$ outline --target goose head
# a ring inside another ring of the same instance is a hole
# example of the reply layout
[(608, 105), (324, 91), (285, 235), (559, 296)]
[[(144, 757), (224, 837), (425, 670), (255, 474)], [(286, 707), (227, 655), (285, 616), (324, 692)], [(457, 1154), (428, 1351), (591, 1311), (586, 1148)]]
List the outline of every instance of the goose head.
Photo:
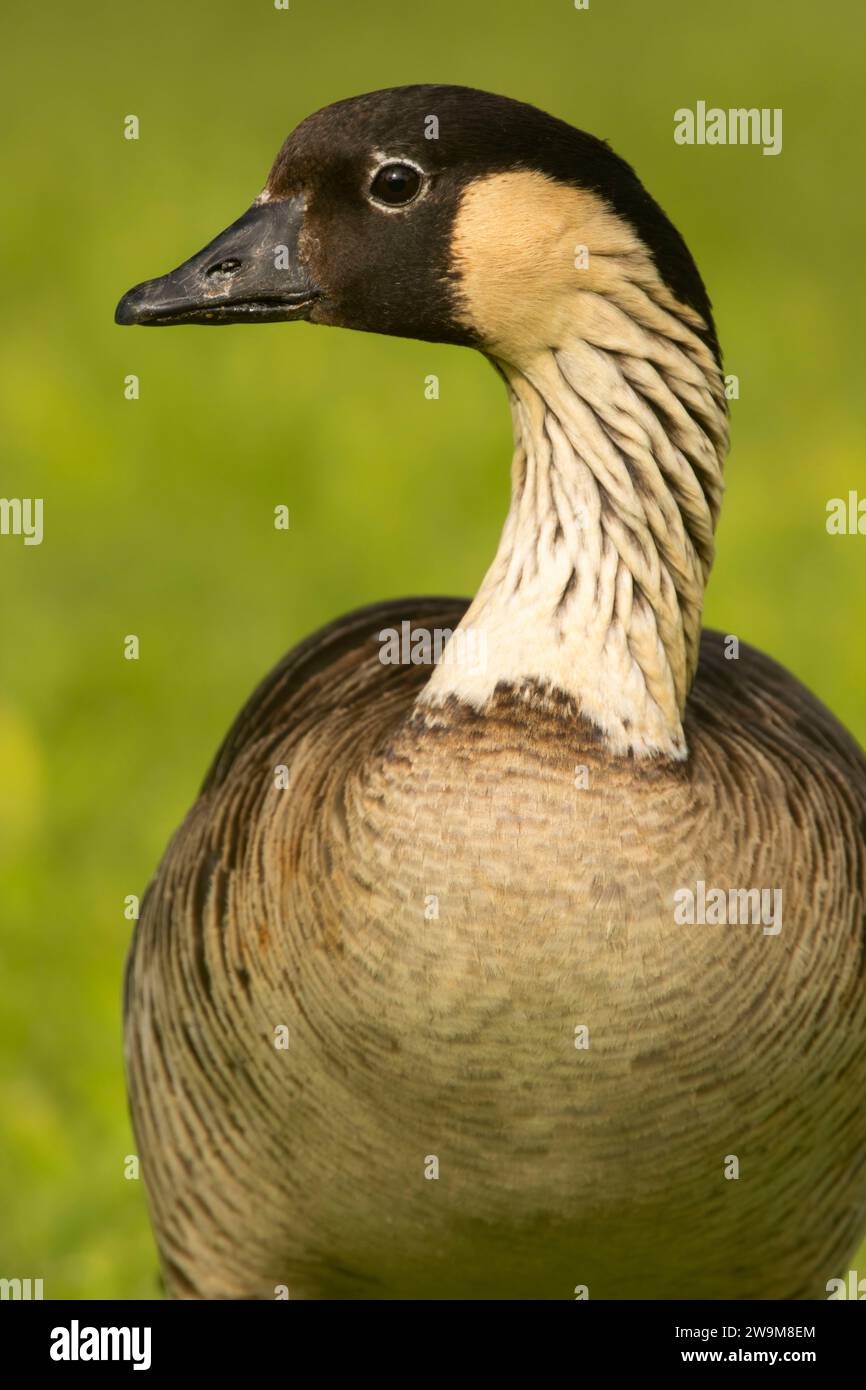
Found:
[(305, 119), (288, 137), (273, 163), (265, 188), (241, 217), (175, 270), (134, 287), (119, 301), (117, 323), (151, 325), (250, 323), (296, 319), (381, 333), (475, 346), (491, 353), (522, 356), (572, 330), (573, 288), (605, 293), (604, 256), (646, 256), (710, 341), (715, 340), (710, 307), (700, 276), (682, 239), (627, 165), (603, 142), (525, 103), (465, 87), (418, 85), (375, 92), (335, 103)]
[(487, 354), (507, 382), (515, 428), (512, 505), (496, 558), (464, 621), (485, 628), (489, 658), (484, 672), (436, 669), (423, 698), (433, 704), (455, 696), (481, 707), (501, 685), (571, 698), (616, 752), (684, 758), (683, 710), (697, 661), (703, 593), (712, 560), (728, 431), (723, 381), (711, 306), (699, 272), (681, 236), (626, 163), (606, 143), (526, 104), (472, 89), (423, 84), (381, 91), (338, 102), (303, 120), (281, 147), (262, 192), (240, 218), (176, 270), (133, 287), (117, 305), (117, 323), (149, 325), (250, 323), (294, 320), (470, 346)]

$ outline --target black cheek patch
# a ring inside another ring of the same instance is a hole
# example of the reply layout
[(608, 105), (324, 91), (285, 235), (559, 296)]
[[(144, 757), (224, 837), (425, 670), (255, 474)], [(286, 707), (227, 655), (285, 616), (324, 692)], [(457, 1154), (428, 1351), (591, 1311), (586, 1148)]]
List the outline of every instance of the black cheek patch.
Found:
[(457, 287), (450, 272), (451, 238), (458, 198), (428, 194), (402, 210), (381, 209), (368, 203), (349, 205), (346, 199), (319, 194), (308, 210), (306, 239), (311, 267), (326, 296), (312, 317), (317, 322), (397, 336), (475, 346), (474, 334), (460, 321)]

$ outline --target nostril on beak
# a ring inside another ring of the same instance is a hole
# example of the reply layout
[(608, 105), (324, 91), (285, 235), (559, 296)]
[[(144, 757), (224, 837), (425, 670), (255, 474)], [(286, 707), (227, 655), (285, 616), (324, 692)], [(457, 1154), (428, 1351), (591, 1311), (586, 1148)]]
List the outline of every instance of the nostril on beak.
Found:
[(208, 268), (206, 272), (207, 278), (225, 278), (234, 275), (241, 267), (242, 262), (238, 259), (230, 258), (219, 262)]

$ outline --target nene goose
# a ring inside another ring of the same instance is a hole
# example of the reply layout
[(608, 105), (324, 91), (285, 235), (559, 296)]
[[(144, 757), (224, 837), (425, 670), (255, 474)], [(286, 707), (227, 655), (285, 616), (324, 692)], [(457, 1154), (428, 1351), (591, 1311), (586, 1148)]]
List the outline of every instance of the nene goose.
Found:
[[(126, 1051), (132, 1114), (167, 1291), (189, 1298), (574, 1298), (817, 1298), (846, 1266), (866, 1221), (866, 762), (849, 734), (799, 682), (760, 652), (700, 629), (728, 435), (719, 350), (707, 293), (684, 242), (629, 168), (607, 145), (527, 105), (466, 88), (416, 85), (344, 100), (305, 119), (281, 148), (264, 190), (242, 217), (178, 270), (129, 290), (116, 311), (123, 325), (298, 320), (473, 346), (490, 358), (509, 391), (515, 435), (511, 505), (497, 553), (473, 602), (428, 597), (380, 604), (340, 618), (289, 652), (242, 709), (148, 890), (127, 966)], [(406, 635), (454, 634), (438, 660), (383, 661), (383, 644)], [(772, 893), (778, 914), (726, 913), (718, 905)], [(447, 651), (470, 632), (480, 636), (474, 660)], [(717, 906), (691, 925), (683, 894)]]

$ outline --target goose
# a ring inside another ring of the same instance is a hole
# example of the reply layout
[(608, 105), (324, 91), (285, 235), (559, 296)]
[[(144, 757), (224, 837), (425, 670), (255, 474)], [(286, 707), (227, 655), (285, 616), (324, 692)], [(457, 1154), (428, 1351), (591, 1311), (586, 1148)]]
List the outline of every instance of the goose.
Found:
[(632, 170), (606, 143), (524, 103), (465, 87), (417, 84), (340, 100), (305, 119), (286, 140), (250, 210), (178, 269), (130, 289), (115, 312), (124, 326), (304, 321), (472, 347), (488, 357), (507, 389), (514, 429), (511, 502), (499, 545), (473, 601), (428, 597), (383, 602), (340, 617), (290, 651), (242, 708), (147, 890), (130, 950), (125, 983), (125, 1052), (131, 1113), (167, 1294), (178, 1299), (812, 1299), (846, 1268), (866, 1224), (866, 767), (855, 740), (800, 682), (763, 653), (700, 626), (729, 445), (724, 380), (709, 297), (686, 244)]

